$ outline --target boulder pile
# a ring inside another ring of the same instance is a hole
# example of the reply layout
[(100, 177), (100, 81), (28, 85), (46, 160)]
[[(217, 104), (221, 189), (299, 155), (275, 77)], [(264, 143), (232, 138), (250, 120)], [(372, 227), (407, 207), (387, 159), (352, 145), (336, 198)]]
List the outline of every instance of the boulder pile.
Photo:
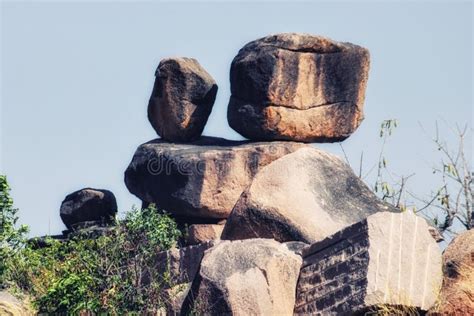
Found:
[[(185, 247), (156, 254), (156, 269), (170, 268), (169, 273), (179, 281), (179, 296), (176, 288), (165, 289), (171, 296), (165, 314), (309, 315), (365, 313), (387, 305), (393, 308), (412, 308), (424, 313), (434, 305), (442, 283), (441, 254), (426, 222), (415, 214), (405, 213), (377, 198), (345, 162), (336, 156), (323, 151), (308, 143), (341, 141), (349, 137), (363, 121), (363, 108), (369, 68), (369, 51), (351, 43), (342, 43), (320, 36), (290, 33), (269, 36), (250, 42), (241, 49), (233, 60), (230, 71), (231, 94), (227, 112), (229, 125), (248, 140), (236, 141), (202, 135), (216, 97), (217, 87), (215, 80), (194, 58), (168, 58), (161, 61), (155, 74), (155, 82), (148, 106), (148, 119), (160, 138), (139, 145), (125, 173), (125, 185), (146, 206), (152, 203), (175, 218), (179, 225), (188, 229)], [(85, 189), (68, 196), (61, 208), (61, 216), (70, 230), (78, 221), (109, 220), (116, 212), (115, 198), (105, 191)]]

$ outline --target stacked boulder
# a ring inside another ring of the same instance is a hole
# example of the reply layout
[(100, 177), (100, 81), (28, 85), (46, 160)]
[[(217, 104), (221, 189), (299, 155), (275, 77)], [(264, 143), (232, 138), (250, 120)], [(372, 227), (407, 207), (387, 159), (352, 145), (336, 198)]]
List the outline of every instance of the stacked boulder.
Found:
[[(378, 199), (342, 160), (307, 143), (343, 141), (355, 131), (363, 119), (363, 106), (369, 66), (369, 51), (359, 46), (306, 34), (277, 34), (253, 41), (243, 47), (232, 62), (230, 76), (232, 93), (228, 108), (228, 124), (249, 141), (234, 141), (201, 135), (212, 109), (217, 90), (215, 82), (196, 60), (188, 58), (169, 58), (160, 62), (148, 108), (148, 116), (151, 124), (161, 138), (140, 145), (125, 173), (126, 187), (146, 204), (153, 203), (173, 216), (182, 227), (188, 227), (188, 247), (161, 253), (157, 257), (170, 258), (181, 263), (193, 258), (191, 266), (176, 269), (185, 290), (168, 308), (168, 313), (239, 314), (245, 315), (359, 313), (380, 305), (409, 306), (426, 312), (433, 304), (441, 283), (441, 256), (425, 221), (412, 214), (406, 214)], [(181, 271), (192, 271), (183, 280)]]
[(367, 49), (348, 43), (339, 43), (323, 37), (301, 34), (277, 34), (251, 42), (244, 46), (233, 60), (230, 75), (232, 96), (228, 108), (228, 120), (232, 128), (249, 139), (268, 140), (293, 140), (307, 142), (331, 142), (344, 140), (352, 134), (363, 119), (363, 106), (369, 67), (369, 53)]

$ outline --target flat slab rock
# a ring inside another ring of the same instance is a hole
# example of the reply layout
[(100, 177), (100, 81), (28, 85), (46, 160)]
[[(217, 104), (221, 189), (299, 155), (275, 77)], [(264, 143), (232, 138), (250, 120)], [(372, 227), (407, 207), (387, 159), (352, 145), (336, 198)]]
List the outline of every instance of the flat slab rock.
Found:
[(340, 141), (350, 136), (360, 124), (363, 119), (363, 107), (369, 67), (369, 53), (367, 49), (350, 43), (341, 43), (324, 37), (305, 34), (286, 33), (268, 36), (251, 42), (242, 48), (232, 62), (230, 76), (232, 94), (228, 109), (228, 120), (231, 127), (245, 137), (254, 140), (293, 140), (307, 142), (329, 142)]
[(367, 312), (379, 305), (400, 306), (415, 308), (422, 311), (428, 310), (437, 300), (442, 281), (440, 250), (428, 230), (429, 227), (425, 220), (411, 213), (398, 213), (380, 212), (333, 235), (304, 249), (303, 254), (303, 263), (298, 283), (295, 310), (295, 315), (319, 315)]
[(129, 191), (145, 202), (152, 203), (174, 215), (178, 220), (188, 223), (203, 223), (202, 219), (206, 219), (205, 223), (212, 223), (227, 218), (239, 197), (260, 169), (271, 162), (302, 147), (309, 146), (301, 143), (287, 142), (257, 143), (225, 140), (220, 138), (203, 137), (196, 141), (188, 144), (170, 143), (159, 139), (148, 142), (138, 147), (130, 164), (125, 172), (125, 182)]
[(185, 316), (191, 311), (200, 315), (292, 315), (295, 301), (295, 289), (299, 271), (302, 260), (300, 256), (291, 251), (288, 246), (269, 239), (251, 239), (242, 241), (222, 241), (212, 248), (207, 250), (201, 263), (201, 267), (181, 311)]
[(240, 198), (227, 221), (221, 238), (232, 240), (251, 238), (272, 238), (280, 242), (291, 241), (299, 241), (311, 243), (321, 240), (354, 223), (361, 221), (370, 215), (380, 211), (391, 211), (398, 212), (398, 210), (377, 198), (372, 192), (353, 172), (351, 168), (338, 157), (313, 147), (304, 147), (269, 164), (260, 170)]

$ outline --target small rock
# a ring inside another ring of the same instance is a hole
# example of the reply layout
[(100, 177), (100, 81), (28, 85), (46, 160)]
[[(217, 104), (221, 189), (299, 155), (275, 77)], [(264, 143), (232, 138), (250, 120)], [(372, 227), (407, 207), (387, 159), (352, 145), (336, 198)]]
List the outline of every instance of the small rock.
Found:
[(196, 139), (200, 137), (210, 114), (216, 97), (217, 89), (216, 82), (196, 60), (191, 58), (168, 58), (161, 61), (155, 73), (155, 83), (148, 107), (148, 117), (151, 124), (157, 133), (165, 140), (180, 142), (187, 142)]
[(192, 311), (200, 315), (292, 315), (295, 299), (295, 289), (302, 258), (290, 251), (283, 245), (273, 240), (256, 239), (241, 241), (221, 242), (206, 252), (201, 264), (201, 269), (195, 280), (181, 311), (184, 315)]
[(202, 137), (197, 141), (187, 144), (174, 144), (159, 140), (154, 140), (139, 146), (130, 164), (125, 172), (125, 182), (128, 189), (145, 203), (155, 203), (159, 209), (163, 209), (170, 213), (180, 222), (191, 224), (217, 223), (222, 219), (226, 219), (242, 193), (249, 184), (256, 173), (264, 166), (277, 159), (302, 147), (309, 146), (301, 143), (287, 142), (257, 143), (234, 141), (210, 137)]
[(103, 190), (88, 188), (84, 188), (67, 195), (61, 205), (60, 212), (60, 216), (63, 222), (69, 230), (74, 230), (75, 225), (86, 222), (99, 222), (105, 224), (113, 223), (117, 210), (117, 205), (115, 197), (113, 193), (107, 190)]
[(307, 142), (332, 142), (344, 140), (355, 131), (363, 119), (363, 107), (369, 67), (369, 53), (367, 49), (348, 43), (337, 42), (323, 37), (306, 34), (287, 33), (268, 36), (251, 42), (244, 46), (233, 60), (230, 73), (231, 89), (231, 97), (228, 109), (228, 120), (231, 127), (246, 138), (254, 140), (289, 140)]
[(449, 245), (443, 253), (443, 269), (444, 275), (443, 284), (439, 301), (435, 307), (430, 311), (429, 315), (474, 315), (474, 230), (468, 230), (457, 236)]
[(428, 225), (425, 220), (409, 212), (399, 213), (380, 212), (329, 237), (306, 248), (303, 252), (304, 257), (297, 288), (295, 315), (318, 314), (322, 315), (343, 314), (361, 314), (376, 310), (382, 306), (393, 310), (393, 314), (402, 315), (396, 310), (426, 311), (436, 302), (442, 281), (441, 266), (441, 252), (428, 230)]
[(252, 182), (240, 198), (227, 221), (221, 238), (233, 240), (251, 238), (272, 238), (280, 242), (293, 241), (299, 241), (311, 243), (321, 240), (347, 226), (360, 221), (370, 215), (380, 211), (391, 211), (398, 212), (397, 209), (381, 201), (372, 192), (353, 172), (349, 166), (337, 157), (333, 155), (312, 147), (302, 148), (275, 161), (262, 168), (254, 178)]
[(194, 245), (213, 240), (219, 240), (223, 230), (224, 226), (223, 224), (196, 224), (189, 226), (187, 233), (188, 233), (187, 240), (187, 245)]

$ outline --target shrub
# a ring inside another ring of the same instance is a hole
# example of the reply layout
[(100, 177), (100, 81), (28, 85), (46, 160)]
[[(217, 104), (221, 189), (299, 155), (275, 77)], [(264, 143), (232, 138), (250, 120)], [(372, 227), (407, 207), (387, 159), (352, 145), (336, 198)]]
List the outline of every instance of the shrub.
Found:
[(27, 246), (11, 258), (13, 268), (8, 275), (18, 289), (30, 295), (35, 306), (39, 312), (52, 313), (78, 313), (83, 310), (117, 315), (133, 312), (156, 312), (166, 301), (163, 289), (174, 285), (167, 274), (159, 274), (155, 266), (154, 258), (156, 253), (175, 246), (180, 234), (175, 222), (168, 215), (159, 213), (153, 205), (144, 210), (132, 209), (124, 219), (98, 237), (91, 239), (90, 234), (79, 233), (67, 241), (47, 240), (48, 246), (38, 249)]
[(13, 208), (13, 200), (10, 196), (10, 188), (8, 184), (6, 176), (0, 174), (0, 288), (7, 286), (7, 280), (6, 276), (8, 273), (10, 259), (14, 256), (23, 248), (28, 230), (28, 228), (24, 225), (17, 227), (18, 216), (17, 215), (18, 209)]

